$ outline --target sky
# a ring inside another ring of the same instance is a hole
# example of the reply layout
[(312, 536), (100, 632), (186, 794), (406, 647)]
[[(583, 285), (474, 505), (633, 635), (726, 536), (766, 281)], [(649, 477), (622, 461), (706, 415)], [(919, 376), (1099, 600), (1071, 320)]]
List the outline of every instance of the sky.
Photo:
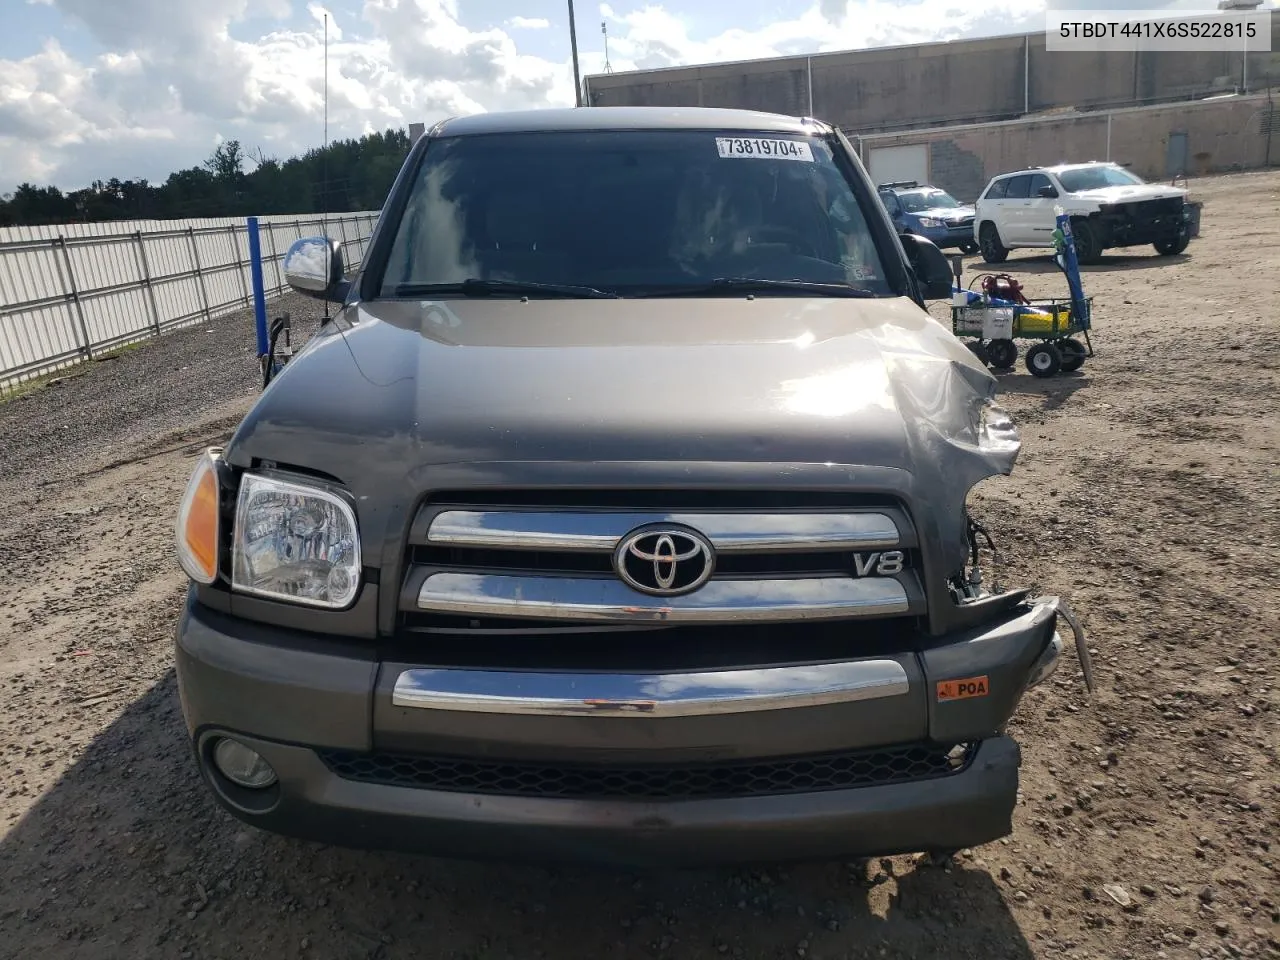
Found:
[[(335, 139), (473, 112), (573, 104), (567, 0), (0, 0), (0, 194), (25, 181), (74, 189), (114, 177), (162, 182), (171, 171), (201, 164), (222, 140), (237, 139), (249, 150), (282, 160), (321, 144), (324, 136), (325, 18), (328, 24), (328, 134)], [(616, 71), (902, 44), (1043, 29), (1045, 8), (1106, 9), (1108, 0), (731, 0), (576, 0), (576, 25), (582, 74), (603, 72), (605, 57), (601, 24), (607, 25), (609, 62)], [(1123, 0), (1125, 9), (1214, 9), (1215, 0)]]

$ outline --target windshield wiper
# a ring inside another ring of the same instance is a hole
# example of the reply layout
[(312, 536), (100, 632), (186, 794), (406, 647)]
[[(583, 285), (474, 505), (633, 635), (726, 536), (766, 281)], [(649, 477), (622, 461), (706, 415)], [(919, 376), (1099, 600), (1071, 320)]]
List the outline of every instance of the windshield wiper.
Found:
[(590, 286), (515, 280), (469, 278), (463, 281), (454, 283), (406, 283), (397, 285), (394, 289), (396, 296), (424, 296), (458, 294), (468, 297), (481, 297), (496, 294), (559, 296), (577, 298), (619, 298), (618, 294), (604, 291)]
[(670, 297), (693, 296), (730, 291), (741, 292), (796, 292), (835, 297), (870, 298), (877, 296), (873, 291), (838, 282), (809, 281), (797, 279), (779, 280), (745, 277), (720, 277), (707, 282), (653, 289), (632, 294), (639, 297)]

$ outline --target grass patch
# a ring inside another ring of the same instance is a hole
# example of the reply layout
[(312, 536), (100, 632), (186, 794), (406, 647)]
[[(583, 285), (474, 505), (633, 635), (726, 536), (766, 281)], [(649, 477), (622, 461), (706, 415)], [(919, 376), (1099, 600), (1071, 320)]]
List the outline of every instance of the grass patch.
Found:
[(79, 377), (88, 371), (77, 370), (73, 367), (59, 370), (8, 385), (0, 385), (0, 405), (35, 392), (48, 386), (56, 381), (59, 382)]
[(82, 359), (71, 365), (54, 371), (12, 384), (0, 384), (0, 404), (30, 394), (54, 384), (64, 382), (87, 374), (90, 370), (84, 364), (110, 361), (143, 348), (153, 338), (149, 335), (120, 346), (95, 353), (91, 361)]
[(136, 351), (144, 347), (152, 338), (149, 334), (148, 336), (105, 351), (95, 353), (92, 359), (93, 362), (112, 360), (128, 353)]

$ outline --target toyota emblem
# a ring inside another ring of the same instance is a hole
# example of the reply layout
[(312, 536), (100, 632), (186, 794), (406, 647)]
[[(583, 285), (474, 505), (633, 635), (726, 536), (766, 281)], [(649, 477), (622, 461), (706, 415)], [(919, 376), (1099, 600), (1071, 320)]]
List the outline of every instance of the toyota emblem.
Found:
[(638, 591), (652, 595), (671, 596), (687, 593), (699, 588), (712, 576), (715, 564), (714, 550), (706, 538), (691, 528), (664, 525), (646, 527), (633, 531), (621, 540), (614, 553), (614, 567), (617, 574), (627, 585)]

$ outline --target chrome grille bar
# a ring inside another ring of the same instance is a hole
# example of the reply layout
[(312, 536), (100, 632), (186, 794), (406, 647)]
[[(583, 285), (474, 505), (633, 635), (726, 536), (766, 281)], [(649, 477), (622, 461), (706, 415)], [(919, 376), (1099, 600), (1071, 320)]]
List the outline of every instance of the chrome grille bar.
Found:
[(415, 668), (400, 672), (391, 695), (394, 706), (468, 712), (557, 716), (609, 716), (684, 717), (820, 706), (906, 695), (910, 688), (907, 672), (896, 659), (876, 659), (789, 667), (660, 674), (557, 673)]
[(882, 512), (841, 513), (833, 512), (757, 514), (731, 513), (504, 511), (446, 510), (432, 518), (425, 538), (429, 545), (476, 548), (585, 552), (611, 552), (624, 535), (643, 524), (674, 523), (692, 527), (707, 537), (718, 552), (810, 552), (893, 548), (902, 545), (903, 538), (895, 519)]
[(713, 579), (693, 593), (667, 598), (638, 593), (615, 578), (514, 575), (433, 571), (424, 578), (416, 596), (416, 609), (444, 614), (606, 622), (717, 623), (751, 622), (758, 623), (909, 614), (911, 603), (904, 582), (894, 577), (822, 577), (779, 579)]

